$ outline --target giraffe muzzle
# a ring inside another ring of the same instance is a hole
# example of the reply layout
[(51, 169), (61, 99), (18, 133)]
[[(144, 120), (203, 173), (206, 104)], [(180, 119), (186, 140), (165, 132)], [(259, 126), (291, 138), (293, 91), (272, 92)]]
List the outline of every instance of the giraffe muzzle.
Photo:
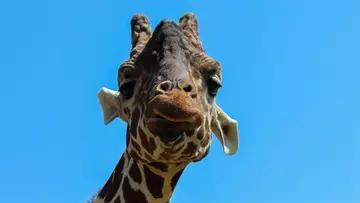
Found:
[(179, 90), (173, 90), (166, 94), (159, 95), (152, 99), (149, 103), (146, 110), (145, 115), (145, 122), (149, 130), (154, 134), (159, 136), (165, 142), (178, 140), (183, 135), (189, 132), (192, 132), (200, 126), (202, 122), (202, 117), (200, 111), (192, 104), (191, 97)]

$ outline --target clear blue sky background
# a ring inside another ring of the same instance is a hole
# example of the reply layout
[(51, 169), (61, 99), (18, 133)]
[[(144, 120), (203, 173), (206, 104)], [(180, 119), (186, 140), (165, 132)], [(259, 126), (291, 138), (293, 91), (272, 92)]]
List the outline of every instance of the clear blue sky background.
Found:
[(103, 125), (102, 114), (96, 93), (101, 87), (116, 88), (116, 77), (118, 65), (128, 57), (130, 46), (130, 31), (129, 22), (132, 15), (139, 12), (149, 15), (153, 29), (162, 18), (177, 20), (184, 12), (191, 11), (197, 14), (200, 22), (201, 39), (208, 54), (222, 62), (224, 86), (219, 93), (218, 102), (231, 116), (239, 121), (241, 145), (237, 155), (229, 157), (223, 154), (220, 144), (214, 139), (211, 152), (202, 162), (190, 165), (180, 180), (173, 198), (173, 203), (220, 203), (225, 202), (246, 203), (360, 203), (360, 9), (359, 0), (302, 0), (178, 1), (109, 1), (77, 0), (47, 1), (43, 0), (29, 1), (12, 0), (0, 2), (0, 84), (2, 88), (0, 104), (0, 134), (1, 138), (0, 157), (0, 186), (1, 202), (14, 203), (26, 202), (43, 203), (83, 202), (98, 190), (108, 178), (124, 149), (125, 143), (125, 124), (118, 120), (107, 127)]

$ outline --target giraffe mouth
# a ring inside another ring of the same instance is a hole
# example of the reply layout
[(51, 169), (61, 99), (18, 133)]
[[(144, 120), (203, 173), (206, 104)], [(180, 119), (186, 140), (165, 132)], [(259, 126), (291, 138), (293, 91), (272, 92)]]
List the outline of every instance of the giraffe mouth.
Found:
[(185, 132), (180, 132), (182, 133), (173, 133), (162, 135), (159, 136), (162, 141), (168, 143), (174, 143), (179, 140), (181, 140), (179, 139), (183, 136), (185, 136)]
[(178, 122), (169, 120), (164, 117), (160, 115), (155, 116), (147, 119), (146, 123), (148, 128), (154, 135), (159, 136), (160, 140), (165, 143), (172, 144), (176, 143), (178, 141), (183, 137), (185, 136), (187, 131), (191, 128), (191, 123), (189, 122), (184, 121)]
[(172, 146), (176, 144), (180, 143), (184, 140), (185, 135), (189, 135), (197, 128), (201, 125), (202, 121), (202, 117), (200, 111), (196, 108), (189, 102), (187, 98), (182, 98), (180, 94), (172, 93), (176, 95), (159, 95), (152, 99), (148, 104), (145, 111), (144, 120), (145, 125), (154, 136), (158, 136), (162, 142), (168, 146)]

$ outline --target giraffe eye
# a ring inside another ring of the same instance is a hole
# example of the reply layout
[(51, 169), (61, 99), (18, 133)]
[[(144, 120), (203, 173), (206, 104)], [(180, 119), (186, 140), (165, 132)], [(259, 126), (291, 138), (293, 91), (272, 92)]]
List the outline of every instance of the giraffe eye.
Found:
[(215, 97), (217, 93), (219, 88), (221, 87), (221, 83), (219, 79), (217, 78), (219, 77), (210, 77), (208, 80), (207, 84), (208, 88), (208, 93), (210, 96)]
[(129, 82), (128, 82), (122, 85), (119, 90), (123, 98), (124, 99), (126, 100), (131, 98), (133, 95), (134, 91), (135, 81), (131, 81)]

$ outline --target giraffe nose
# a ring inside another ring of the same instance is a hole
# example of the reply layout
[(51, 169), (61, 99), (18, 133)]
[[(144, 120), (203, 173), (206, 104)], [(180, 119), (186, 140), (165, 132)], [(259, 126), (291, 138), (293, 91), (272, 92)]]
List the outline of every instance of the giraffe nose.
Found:
[(195, 125), (199, 125), (201, 121), (202, 116), (200, 111), (193, 102), (193, 100), (185, 92), (178, 89), (174, 89), (165, 94), (161, 94), (154, 97), (148, 104), (145, 113), (145, 118), (155, 117), (159, 116), (164, 118), (167, 120), (174, 122), (188, 122)]
[(194, 93), (194, 89), (191, 83), (191, 82), (184, 80), (179, 80), (181, 81), (174, 82), (168, 81), (164, 81), (157, 85), (156, 90), (156, 95), (161, 94), (165, 94), (169, 92), (175, 87), (176, 87), (184, 92), (192, 95), (193, 98)]

